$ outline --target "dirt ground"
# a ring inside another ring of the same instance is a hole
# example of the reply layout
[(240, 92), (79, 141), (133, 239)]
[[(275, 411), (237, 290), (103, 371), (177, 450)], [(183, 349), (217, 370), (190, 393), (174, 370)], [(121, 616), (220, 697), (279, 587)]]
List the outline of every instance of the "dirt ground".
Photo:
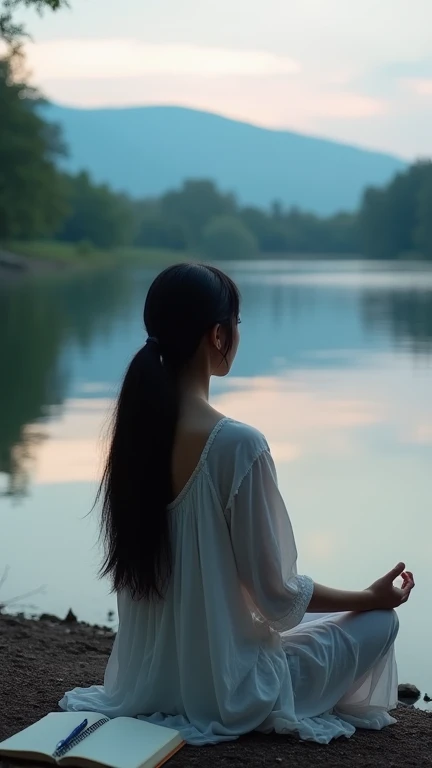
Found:
[[(57, 703), (64, 691), (76, 686), (84, 686), (102, 682), (104, 668), (113, 642), (113, 635), (110, 630), (49, 618), (35, 621), (0, 614), (0, 741), (29, 725), (49, 712), (57, 710)], [(327, 746), (298, 742), (293, 737), (251, 735), (225, 745), (197, 748), (185, 747), (167, 764), (172, 768), (277, 768), (346, 768), (387, 768), (432, 767), (432, 715), (402, 706), (397, 712), (398, 724), (379, 732), (359, 732), (349, 740), (341, 739)], [(0, 763), (0, 768), (5, 768), (5, 762)], [(7, 761), (11, 766), (20, 764)]]

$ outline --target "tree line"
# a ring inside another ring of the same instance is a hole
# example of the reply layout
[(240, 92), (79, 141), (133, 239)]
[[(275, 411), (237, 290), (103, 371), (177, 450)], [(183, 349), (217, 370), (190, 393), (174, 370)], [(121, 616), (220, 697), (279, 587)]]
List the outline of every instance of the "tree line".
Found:
[(358, 216), (361, 249), (371, 258), (390, 259), (397, 257), (419, 255), (426, 259), (432, 260), (432, 163), (429, 159), (413, 164), (403, 172), (398, 173), (385, 188), (370, 188), (365, 191)]
[(125, 246), (203, 253), (212, 258), (246, 258), (261, 253), (283, 254), (288, 252), (307, 253), (317, 252), (350, 253), (356, 250), (356, 217), (344, 212), (326, 219), (292, 208), (286, 211), (280, 203), (274, 203), (268, 211), (239, 205), (233, 195), (221, 192), (210, 179), (186, 180), (180, 189), (167, 192), (156, 199), (135, 200), (114, 191), (106, 184), (96, 184), (85, 170), (73, 176), (59, 170), (59, 162), (67, 152), (59, 128), (46, 122), (43, 117), (43, 100), (39, 93), (18, 77), (20, 70), (10, 58), (0, 61), (0, 112), (3, 116), (0, 129), (0, 242), (46, 238), (79, 244), (85, 252), (86, 245), (104, 249)]
[[(59, 127), (48, 123), (43, 116), (41, 93), (27, 83), (20, 55), (11, 49), (15, 41), (21, 39), (25, 31), (13, 22), (12, 11), (21, 0), (4, 0), (0, 10), (0, 37), (10, 45), (10, 51), (0, 61), (0, 242), (39, 239), (52, 239), (77, 244), (84, 254), (88, 246), (106, 249), (124, 246), (192, 252), (212, 258), (252, 258), (257, 255), (314, 254), (362, 254), (366, 257), (392, 259), (415, 253), (432, 260), (432, 162), (418, 162), (399, 174), (384, 188), (366, 188), (358, 210), (323, 217), (275, 202), (266, 210), (239, 204), (234, 195), (219, 191), (210, 179), (187, 179), (180, 188), (153, 199), (136, 200), (112, 190), (107, 184), (96, 184), (86, 170), (74, 175), (60, 171), (59, 162), (67, 152)], [(34, 5), (40, 10), (45, 6), (54, 10), (65, 4), (60, 0), (23, 0), (25, 5)]]

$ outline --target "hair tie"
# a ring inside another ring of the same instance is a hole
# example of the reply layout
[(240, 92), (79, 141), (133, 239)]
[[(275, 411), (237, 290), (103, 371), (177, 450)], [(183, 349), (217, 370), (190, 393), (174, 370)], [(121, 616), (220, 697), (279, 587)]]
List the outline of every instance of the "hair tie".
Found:
[(153, 336), (149, 336), (146, 341), (146, 344), (152, 343), (156, 345), (159, 345), (159, 342), (157, 338)]

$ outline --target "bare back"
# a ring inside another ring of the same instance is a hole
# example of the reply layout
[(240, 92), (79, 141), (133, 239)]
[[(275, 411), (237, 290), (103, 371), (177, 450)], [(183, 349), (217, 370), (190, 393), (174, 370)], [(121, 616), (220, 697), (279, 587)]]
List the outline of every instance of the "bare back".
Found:
[(215, 426), (224, 416), (210, 406), (206, 401), (196, 400), (185, 406), (181, 413), (177, 428), (172, 457), (172, 465), (173, 501), (177, 498), (188, 482), (198, 464), (209, 437)]

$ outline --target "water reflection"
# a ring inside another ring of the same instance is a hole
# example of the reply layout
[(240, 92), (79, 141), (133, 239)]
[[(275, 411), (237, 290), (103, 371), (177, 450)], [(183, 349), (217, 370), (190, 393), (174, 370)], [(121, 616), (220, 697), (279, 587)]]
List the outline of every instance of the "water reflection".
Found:
[(94, 274), (66, 279), (31, 281), (26, 280), (2, 283), (0, 287), (0, 338), (2, 354), (2, 373), (0, 379), (0, 471), (8, 478), (3, 494), (19, 497), (26, 494), (34, 461), (46, 435), (44, 426), (63, 403), (74, 374), (74, 351), (89, 352), (92, 343), (104, 344), (110, 336), (114, 325), (122, 318), (128, 317), (133, 308), (129, 302), (133, 286), (128, 274), (121, 272)]
[[(431, 521), (430, 471), (432, 455), (432, 320), (432, 270), (391, 268), (380, 265), (294, 264), (230, 265), (243, 293), (242, 341), (232, 376), (213, 382), (213, 402), (228, 415), (254, 424), (268, 436), (277, 465), (282, 489), (292, 511), (303, 569), (324, 583), (357, 588), (404, 556), (415, 567), (418, 584), (415, 597), (405, 608), (398, 657), (405, 678), (432, 688), (429, 654), (430, 618), (420, 607), (428, 604)], [(0, 565), (11, 565), (0, 599), (29, 592), (33, 588), (46, 583), (46, 593), (37, 597), (36, 609), (62, 615), (71, 607), (79, 618), (102, 623), (115, 604), (106, 584), (95, 579), (100, 553), (93, 545), (97, 538), (97, 517), (85, 515), (92, 508), (101, 459), (101, 441), (120, 378), (132, 354), (143, 341), (142, 303), (153, 274), (137, 270), (34, 281), (18, 281), (0, 285), (0, 336), (2, 356), (0, 383), (0, 474), (4, 497), (0, 499)]]
[[(131, 353), (142, 341), (141, 317), (142, 303), (152, 275), (145, 272), (116, 271), (43, 281), (18, 281), (2, 284), (0, 291), (0, 334), (4, 375), (0, 376), (0, 472), (8, 478), (3, 493), (17, 497), (26, 494), (33, 472), (40, 483), (56, 475), (69, 480), (89, 478), (94, 471), (94, 439), (107, 398), (113, 395), (123, 369)], [(338, 265), (273, 265), (264, 267), (232, 266), (233, 275), (240, 282), (243, 298), (242, 346), (235, 371), (238, 378), (253, 377), (262, 394), (257, 413), (264, 412), (268, 398), (274, 399), (274, 393), (269, 393), (262, 377), (279, 376), (287, 369), (346, 369), (362, 365), (361, 352), (388, 351), (394, 346), (416, 357), (427, 355), (432, 350), (432, 271), (411, 271), (366, 269)], [(325, 411), (337, 431), (344, 405), (337, 399), (335, 408)], [(72, 446), (79, 450), (81, 470), (75, 463), (61, 469), (61, 455), (73, 455)], [(429, 443), (429, 425), (419, 425), (412, 440)], [(300, 412), (312, 415), (316, 427), (321, 417), (308, 403), (303, 408), (297, 403)], [(83, 411), (85, 399), (93, 400), (93, 415)], [(69, 435), (72, 423), (82, 443)], [(60, 416), (66, 399), (68, 412)], [(289, 453), (298, 450), (291, 446), (283, 449)], [(34, 461), (40, 457), (38, 470)]]
[(3, 284), (0, 296), (0, 332), (2, 355), (2, 374), (0, 378), (0, 472), (5, 473), (9, 479), (5, 493), (17, 496), (25, 492), (28, 481), (28, 467), (42, 438), (40, 430), (28, 431), (26, 426), (43, 420), (46, 414), (46, 407), (61, 403), (65, 388), (65, 372), (60, 365), (60, 352), (63, 339), (62, 322), (63, 309), (57, 293), (52, 291), (48, 301), (46, 291), (25, 284), (14, 285), (10, 290)]
[(410, 289), (402, 291), (366, 291), (363, 296), (362, 301), (365, 324), (369, 329), (381, 329), (389, 334), (397, 346), (405, 347), (414, 355), (429, 355), (432, 351), (432, 289), (420, 287), (416, 289)]

